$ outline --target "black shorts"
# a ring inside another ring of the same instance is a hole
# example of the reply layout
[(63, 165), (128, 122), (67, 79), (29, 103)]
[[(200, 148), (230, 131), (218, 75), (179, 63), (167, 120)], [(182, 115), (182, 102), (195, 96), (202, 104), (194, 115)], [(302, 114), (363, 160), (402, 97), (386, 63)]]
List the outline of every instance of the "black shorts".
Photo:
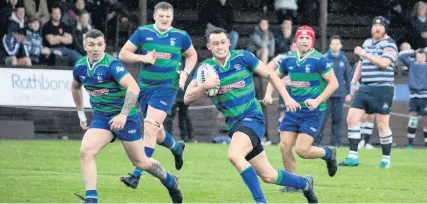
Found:
[(356, 95), (351, 107), (364, 110), (368, 114), (382, 114), (386, 115), (390, 114), (392, 104), (394, 95), (394, 87), (388, 86), (367, 86), (365, 85), (360, 88)]
[(421, 116), (427, 116), (427, 98), (411, 98), (409, 101), (409, 112), (415, 112), (419, 114)]
[(255, 131), (251, 128), (244, 126), (239, 126), (228, 133), (229, 137), (232, 138), (233, 134), (237, 132), (241, 132), (246, 134), (250, 138), (253, 148), (253, 150), (246, 155), (245, 159), (248, 161), (249, 161), (255, 157), (259, 154), (264, 151), (261, 141), (259, 137)]

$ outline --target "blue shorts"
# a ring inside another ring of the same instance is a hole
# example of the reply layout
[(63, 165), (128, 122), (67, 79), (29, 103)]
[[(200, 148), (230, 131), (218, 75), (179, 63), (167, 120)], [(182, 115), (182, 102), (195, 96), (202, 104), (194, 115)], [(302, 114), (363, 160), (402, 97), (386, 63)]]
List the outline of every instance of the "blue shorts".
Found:
[(279, 127), (280, 131), (286, 131), (291, 132), (304, 133), (311, 136), (315, 138), (320, 134), (321, 129), (325, 115), (325, 111), (311, 111), (306, 108), (301, 109), (296, 112), (286, 112), (285, 116), (282, 121)]
[(129, 142), (134, 141), (141, 139), (141, 123), (139, 119), (137, 113), (136, 115), (128, 116), (126, 123), (123, 129), (119, 131), (112, 131), (110, 130), (110, 126), (109, 121), (113, 118), (103, 115), (94, 113), (93, 119), (88, 129), (93, 128), (102, 129), (107, 130), (112, 132), (112, 133), (116, 139), (117, 136), (120, 140)]
[[(243, 120), (238, 122), (235, 124), (234, 125), (229, 132), (229, 136), (231, 137), (234, 133), (239, 131), (239, 127), (246, 127), (252, 130), (260, 140), (264, 136), (266, 128), (265, 122), (263, 120), (256, 118), (244, 118)], [(250, 135), (249, 135), (250, 137), (252, 136)]]
[(140, 107), (143, 118), (145, 118), (147, 113), (148, 106), (161, 110), (165, 112), (169, 115), (170, 115), (171, 110), (175, 102), (177, 91), (176, 89), (170, 88), (157, 87), (155, 88), (141, 88), (139, 96), (139, 99)]
[(394, 87), (384, 86), (367, 86), (365, 85), (360, 88), (356, 95), (351, 107), (364, 110), (368, 114), (382, 114), (386, 115), (390, 114), (392, 104), (394, 95)]
[(427, 116), (427, 98), (411, 98), (409, 101), (409, 112), (415, 112), (419, 114), (421, 116)]

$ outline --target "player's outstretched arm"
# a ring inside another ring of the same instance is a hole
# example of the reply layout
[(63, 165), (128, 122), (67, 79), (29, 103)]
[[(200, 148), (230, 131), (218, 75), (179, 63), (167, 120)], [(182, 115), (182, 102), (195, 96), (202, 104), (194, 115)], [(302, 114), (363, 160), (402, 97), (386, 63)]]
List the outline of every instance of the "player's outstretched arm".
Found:
[(184, 89), (185, 83), (188, 77), (193, 70), (197, 62), (197, 53), (194, 47), (191, 45), (189, 49), (187, 49), (184, 53), (184, 55), (186, 59), (185, 63), (185, 67), (181, 73), (180, 78), (179, 85), (181, 89)]
[[(283, 76), (280, 72), (276, 72), (274, 71), (278, 69), (278, 62), (282, 56), (280, 55), (278, 55), (272, 60), (268, 63), (267, 68), (268, 70), (273, 71), (276, 73), (279, 78), (283, 78)], [(264, 99), (264, 103), (271, 104), (272, 102), (272, 94), (274, 93), (274, 89), (273, 85), (269, 82), (268, 82)]]
[(257, 68), (255, 70), (256, 73), (261, 76), (269, 80), (269, 84), (271, 83), (274, 88), (275, 89), (279, 92), (280, 96), (284, 99), (285, 103), (289, 109), (290, 111), (294, 112), (298, 109), (300, 109), (300, 105), (291, 98), (291, 97), (283, 85), (277, 73), (267, 68), (267, 67), (264, 63), (260, 61)]
[(145, 55), (134, 54), (136, 53), (134, 52), (138, 49), (137, 48), (132, 42), (128, 41), (127, 41), (125, 45), (122, 48), (118, 56), (121, 61), (128, 63), (149, 63), (153, 64), (155, 60), (155, 52), (150, 52)]
[(122, 106), (121, 114), (128, 115), (129, 113), (135, 105), (138, 98), (140, 89), (139, 89), (138, 85), (132, 76), (128, 73), (121, 79), (119, 83), (124, 87), (127, 89), (127, 90), (123, 107)]

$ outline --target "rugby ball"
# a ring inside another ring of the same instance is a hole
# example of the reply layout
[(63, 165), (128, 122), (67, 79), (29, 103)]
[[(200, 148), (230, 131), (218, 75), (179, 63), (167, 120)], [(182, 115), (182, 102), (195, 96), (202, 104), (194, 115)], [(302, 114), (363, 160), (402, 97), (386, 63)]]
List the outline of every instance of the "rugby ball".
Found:
[[(197, 71), (197, 84), (198, 86), (202, 85), (205, 81), (207, 77), (213, 75), (218, 76), (218, 74), (213, 66), (212, 66), (208, 64), (204, 64), (200, 65)], [(216, 88), (212, 88), (207, 90), (205, 93), (206, 96), (211, 97), (212, 97), (218, 94), (219, 90), (220, 87), (218, 85)]]

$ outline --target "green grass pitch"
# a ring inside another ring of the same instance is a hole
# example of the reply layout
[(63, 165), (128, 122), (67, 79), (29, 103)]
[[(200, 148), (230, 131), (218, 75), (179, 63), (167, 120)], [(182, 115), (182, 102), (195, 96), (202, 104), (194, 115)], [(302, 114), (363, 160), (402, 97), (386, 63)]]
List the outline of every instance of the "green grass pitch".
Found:
[[(345, 203), (349, 202), (366, 203), (402, 203), (427, 202), (427, 150), (421, 149), (412, 150), (400, 149), (392, 149), (392, 169), (381, 169), (376, 168), (381, 158), (381, 149), (371, 150), (360, 150), (361, 165), (356, 168), (340, 168), (333, 179), (328, 176), (324, 161), (320, 160), (307, 160), (297, 159), (297, 170), (299, 175), (310, 174), (315, 177), (315, 190), (321, 202)], [(76, 203), (80, 201), (72, 193), (85, 194), (80, 170), (79, 151), (80, 141), (20, 141), (0, 140), (0, 202), (34, 202), (41, 203), (50, 202)], [(254, 203), (249, 192), (238, 173), (227, 160), (227, 145), (201, 144), (188, 144), (184, 155), (185, 159), (184, 167), (179, 171), (174, 169), (173, 158), (169, 150), (159, 146), (153, 157), (160, 161), (167, 170), (177, 175), (180, 179), (180, 186), (184, 194), (184, 202), (199, 203)], [(145, 173), (138, 189), (134, 190), (126, 187), (119, 181), (119, 177), (133, 170), (120, 143), (116, 142), (106, 147), (97, 158), (98, 178), (98, 189), (101, 202), (154, 202), (171, 203), (170, 199), (166, 191), (157, 179)], [(262, 188), (269, 202), (280, 203), (298, 202), (303, 203), (307, 201), (301, 194), (284, 194), (278, 193), (280, 186), (262, 183)], [(282, 168), (279, 146), (267, 146), (266, 150), (272, 164), (277, 168)], [(337, 157), (342, 160), (348, 153), (347, 148), (339, 148)]]

